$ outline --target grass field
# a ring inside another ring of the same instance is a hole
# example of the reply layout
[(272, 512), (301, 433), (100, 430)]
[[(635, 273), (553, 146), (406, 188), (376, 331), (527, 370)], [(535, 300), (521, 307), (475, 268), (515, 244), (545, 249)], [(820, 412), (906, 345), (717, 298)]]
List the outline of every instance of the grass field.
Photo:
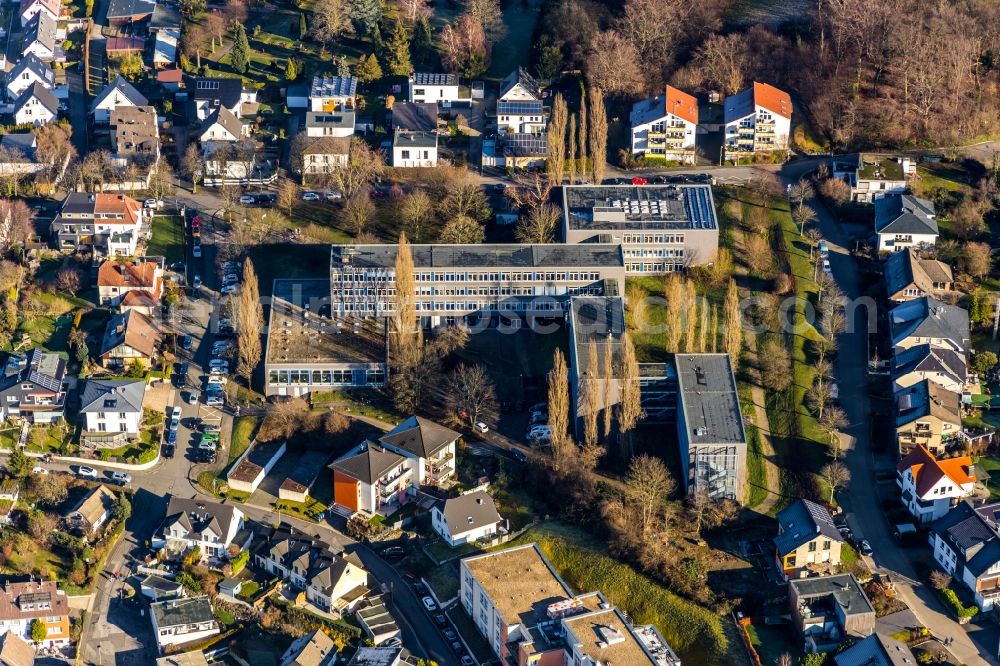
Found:
[(39, 346), (49, 351), (63, 352), (67, 350), (68, 337), (72, 323), (72, 313), (76, 308), (90, 306), (88, 302), (71, 295), (58, 292), (50, 293), (39, 291), (32, 296), (31, 314), (22, 313), (23, 317), (18, 329), (18, 335), (25, 335), (31, 338), (32, 346)]
[(243, 453), (249, 447), (253, 433), (263, 417), (255, 415), (242, 417), (235, 419), (232, 432), (230, 444), (230, 460), (234, 459)]
[(746, 504), (748, 508), (752, 508), (764, 502), (768, 495), (766, 470), (763, 456), (761, 436), (755, 426), (748, 426), (746, 430), (747, 438), (747, 483), (749, 489)]
[(153, 218), (151, 228), (152, 234), (147, 247), (147, 254), (151, 256), (163, 256), (168, 264), (183, 261), (184, 257), (184, 227), (180, 216), (157, 216)]
[(654, 624), (685, 663), (715, 665), (744, 663), (745, 657), (735, 627), (716, 614), (678, 596), (659, 584), (607, 555), (603, 545), (578, 529), (562, 524), (549, 522), (532, 529), (503, 547), (536, 542), (562, 578), (577, 593), (598, 590), (632, 617), (637, 624)]

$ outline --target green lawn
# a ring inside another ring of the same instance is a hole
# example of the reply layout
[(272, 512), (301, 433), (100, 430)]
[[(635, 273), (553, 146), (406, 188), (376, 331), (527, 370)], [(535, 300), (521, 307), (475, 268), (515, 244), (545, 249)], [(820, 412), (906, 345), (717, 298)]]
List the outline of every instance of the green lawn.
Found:
[(756, 426), (748, 426), (746, 430), (747, 436), (747, 481), (749, 488), (746, 504), (748, 508), (752, 508), (764, 502), (768, 495), (766, 470), (761, 436)]
[(532, 529), (515, 541), (501, 547), (536, 542), (559, 574), (576, 593), (598, 590), (632, 617), (637, 624), (655, 624), (685, 663), (707, 665), (743, 663), (745, 656), (735, 627), (723, 617), (680, 597), (661, 585), (608, 555), (602, 542), (598, 542), (582, 531), (564, 524), (549, 522)]
[(975, 460), (976, 467), (988, 473), (992, 478), (987, 485), (990, 492), (990, 500), (993, 501), (1000, 499), (1000, 457), (992, 456), (982, 456)]
[(184, 255), (185, 232), (182, 219), (178, 216), (154, 216), (151, 227), (152, 235), (147, 246), (147, 255), (164, 257), (168, 264), (183, 261)]
[(72, 312), (77, 308), (91, 306), (87, 301), (65, 293), (36, 291), (33, 295), (30, 314), (22, 313), (22, 320), (18, 328), (18, 335), (25, 335), (30, 337), (33, 346), (40, 346), (49, 351), (66, 351), (69, 333), (72, 326)]
[(234, 422), (230, 444), (230, 462), (246, 451), (250, 444), (252, 436), (258, 424), (262, 421), (263, 417), (258, 415), (237, 418)]
[(770, 665), (777, 664), (780, 657), (784, 654), (789, 654), (793, 659), (791, 663), (797, 663), (798, 656), (802, 654), (799, 641), (794, 640), (793, 630), (790, 626), (785, 624), (772, 626), (761, 623), (759, 624), (751, 624), (746, 627), (750, 640), (761, 659), (762, 664)]

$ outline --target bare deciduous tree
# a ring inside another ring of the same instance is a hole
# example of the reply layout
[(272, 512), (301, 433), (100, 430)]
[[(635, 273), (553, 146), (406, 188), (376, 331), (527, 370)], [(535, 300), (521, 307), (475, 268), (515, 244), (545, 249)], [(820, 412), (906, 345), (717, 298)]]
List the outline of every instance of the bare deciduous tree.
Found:
[(346, 203), (341, 211), (342, 218), (346, 224), (353, 232), (355, 237), (364, 231), (375, 212), (375, 208), (367, 189), (360, 189), (347, 199)]
[(405, 226), (415, 242), (419, 243), (423, 241), (424, 233), (424, 226), (430, 218), (433, 211), (433, 204), (429, 196), (421, 189), (416, 189), (406, 196), (402, 201), (399, 207), (399, 214)]
[(830, 489), (829, 502), (833, 502), (836, 491), (850, 483), (851, 475), (847, 467), (843, 464), (839, 462), (830, 462), (823, 466), (820, 472), (821, 477), (828, 485)]
[(556, 228), (561, 219), (562, 214), (560, 210), (551, 204), (544, 203), (529, 210), (529, 212), (519, 220), (515, 233), (517, 240), (522, 243), (552, 243), (555, 239)]
[(453, 414), (460, 416), (463, 415), (469, 426), (482, 422), (489, 424), (495, 424), (498, 409), (493, 382), (484, 366), (479, 364), (471, 365), (459, 364), (449, 377), (447, 388), (449, 405)]
[(632, 460), (626, 480), (626, 498), (635, 508), (639, 517), (639, 526), (642, 535), (647, 535), (659, 516), (662, 516), (666, 509), (667, 501), (676, 489), (676, 483), (664, 463), (658, 458), (645, 454), (641, 454)]
[(611, 95), (631, 95), (640, 91), (644, 85), (639, 56), (634, 45), (615, 30), (606, 30), (599, 33), (594, 37), (586, 63), (586, 73), (589, 84)]
[(725, 35), (711, 35), (705, 42), (695, 58), (705, 70), (708, 81), (727, 95), (736, 94), (744, 88), (750, 63), (750, 48), (746, 38), (739, 31)]

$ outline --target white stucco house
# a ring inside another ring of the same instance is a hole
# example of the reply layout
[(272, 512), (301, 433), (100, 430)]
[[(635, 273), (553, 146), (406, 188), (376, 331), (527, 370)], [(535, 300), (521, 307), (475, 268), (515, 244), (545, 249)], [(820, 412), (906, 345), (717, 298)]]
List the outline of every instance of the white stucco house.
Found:
[(151, 545), (156, 550), (166, 548), (169, 554), (180, 555), (199, 547), (202, 561), (228, 559), (227, 550), (232, 545), (241, 550), (249, 546), (253, 534), (245, 529), (243, 512), (231, 505), (196, 498), (192, 499), (171, 496), (165, 519), (152, 538)]
[(976, 478), (972, 459), (967, 456), (943, 459), (938, 459), (925, 448), (919, 444), (897, 464), (897, 484), (900, 488), (902, 501), (913, 516), (918, 524), (927, 524), (943, 517), (964, 498), (974, 493)]
[(417, 131), (406, 131), (397, 129), (394, 134), (392, 157), (392, 166), (397, 168), (420, 167), (433, 167), (437, 165), (438, 159), (438, 136), (435, 132)]
[(59, 102), (50, 90), (41, 83), (35, 82), (22, 92), (13, 105), (13, 113), (15, 124), (40, 126), (53, 122), (58, 118), (59, 110)]
[(687, 163), (694, 163), (696, 152), (696, 133), (699, 114), (697, 100), (694, 96), (668, 85), (663, 95), (657, 95), (635, 103), (630, 114), (631, 134), (631, 150), (632, 154)]
[(1000, 502), (976, 505), (970, 500), (966, 500), (955, 507), (943, 517), (932, 524), (928, 539), (936, 563), (959, 584), (966, 588), (982, 611), (993, 610), (1000, 595)]
[(911, 247), (932, 247), (936, 245), (939, 233), (934, 204), (929, 200), (906, 194), (890, 194), (874, 200), (875, 214), (875, 231), (878, 239), (877, 250), (881, 252), (894, 252)]
[(444, 108), (449, 108), (452, 104), (459, 103), (467, 104), (471, 102), (471, 96), (462, 98), (460, 92), (459, 77), (455, 74), (441, 73), (416, 72), (409, 77), (409, 101), (420, 103), (436, 103)]
[(174, 599), (150, 604), (150, 616), (158, 647), (161, 653), (170, 647), (203, 640), (220, 633), (220, 629), (214, 615), (211, 603), (207, 596)]
[(85, 432), (99, 435), (121, 433), (131, 439), (139, 437), (143, 411), (143, 404), (146, 386), (145, 381), (141, 380), (87, 380), (82, 392), (80, 414), (85, 417)]
[(454, 548), (467, 543), (473, 543), (479, 540), (489, 540), (506, 531), (506, 522), (498, 513), (494, 500), (487, 492), (480, 490), (438, 502), (432, 508), (431, 515), (433, 528), (449, 546)]
[(724, 144), (726, 159), (734, 159), (751, 156), (755, 153), (788, 149), (792, 112), (792, 104), (789, 94), (766, 83), (754, 82), (752, 87), (724, 99)]

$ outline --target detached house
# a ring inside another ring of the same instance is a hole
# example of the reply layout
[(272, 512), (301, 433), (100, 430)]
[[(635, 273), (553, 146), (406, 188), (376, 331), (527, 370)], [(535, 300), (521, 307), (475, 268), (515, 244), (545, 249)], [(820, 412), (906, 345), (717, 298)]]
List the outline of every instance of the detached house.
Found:
[(309, 110), (313, 112), (348, 112), (353, 114), (355, 106), (355, 100), (357, 92), (357, 79), (352, 76), (314, 76), (309, 93)]
[(369, 574), (355, 558), (344, 553), (340, 549), (334, 550), (329, 544), (282, 523), (256, 550), (255, 561), (258, 566), (274, 576), (279, 577), (294, 589), (304, 593), (309, 602), (326, 612), (343, 614), (353, 609), (368, 593), (370, 585)]
[(967, 387), (968, 370), (964, 354), (949, 349), (935, 348), (927, 344), (921, 344), (901, 351), (897, 351), (893, 358), (892, 374), (894, 391), (898, 391), (923, 381), (927, 380), (939, 385), (946, 390), (958, 394), (966, 393)]
[(150, 616), (160, 653), (171, 647), (204, 640), (220, 633), (211, 604), (207, 596), (174, 599), (150, 604)]
[(776, 557), (779, 569), (786, 580), (802, 577), (818, 570), (827, 570), (840, 564), (842, 547), (844, 538), (835, 525), (829, 511), (823, 506), (809, 500), (798, 499), (777, 514), (778, 534), (774, 539)]
[(58, 118), (59, 110), (59, 102), (52, 92), (39, 82), (34, 82), (15, 100), (13, 107), (13, 115), (15, 124), (40, 126), (53, 122)]
[(458, 75), (446, 73), (425, 73), (418, 72), (411, 75), (408, 82), (409, 101), (419, 103), (435, 103), (447, 108), (456, 103), (470, 104), (471, 100), (471, 95), (463, 98)]
[(342, 511), (387, 515), (393, 513), (422, 485), (445, 485), (454, 478), (456, 447), (460, 434), (424, 418), (412, 416), (375, 442), (365, 442), (330, 465), (334, 476), (334, 502)]
[(524, 68), (519, 67), (503, 80), (497, 102), (496, 110), (498, 127), (501, 133), (516, 134), (537, 134), (545, 131), (546, 123), (540, 87)]
[(154, 163), (160, 155), (159, 132), (155, 108), (149, 106), (121, 106), (113, 109), (110, 116), (112, 151), (115, 158), (121, 161), (137, 158), (143, 158)]
[(115, 79), (106, 86), (91, 103), (90, 111), (94, 118), (95, 123), (106, 124), (110, 121), (112, 111), (119, 107), (125, 106), (138, 107), (144, 107), (149, 105), (148, 100), (130, 83), (119, 74)]
[[(37, 173), (46, 167), (37, 160), (37, 141), (33, 132), (26, 133), (9, 133), (0, 138), (0, 147), (6, 151), (4, 158), (0, 163), (0, 173), (6, 174), (19, 173), (28, 174)], [(0, 235), (6, 241), (6, 229)]]
[(55, 74), (51, 66), (44, 62), (37, 56), (33, 54), (28, 54), (19, 61), (10, 72), (6, 73), (5, 86), (7, 99), (12, 102), (17, 100), (19, 96), (33, 84), (38, 83), (47, 89), (54, 92), (56, 88)]
[(102, 256), (134, 256), (144, 223), (149, 215), (140, 202), (121, 194), (96, 194), (80, 192), (71, 192), (66, 197), (59, 212), (51, 224), (51, 233), (56, 239), (58, 248), (63, 251), (90, 250)]
[(922, 446), (935, 455), (942, 454), (948, 444), (959, 436), (961, 429), (961, 412), (960, 395), (949, 391), (928, 379), (895, 392), (895, 429), (900, 455), (907, 455), (915, 446)]
[(348, 163), (350, 151), (350, 137), (345, 137), (328, 136), (319, 138), (309, 143), (302, 151), (302, 173), (304, 177), (312, 175), (333, 173), (336, 169)]
[(241, 550), (249, 546), (253, 534), (244, 529), (244, 513), (234, 506), (200, 499), (189, 499), (171, 496), (165, 518), (161, 526), (153, 536), (152, 547), (157, 550), (166, 548), (168, 554), (180, 556), (198, 547), (203, 561), (228, 559), (227, 551), (232, 545)]
[(41, 424), (51, 423), (63, 418), (67, 391), (66, 380), (66, 362), (57, 354), (34, 349), (25, 353), (11, 355), (7, 358), (0, 384), (0, 416), (5, 420), (11, 417), (25, 418), (29, 423)]
[(244, 89), (242, 79), (236, 78), (192, 78), (187, 87), (196, 120), (203, 121), (211, 115), (217, 108), (225, 108), (238, 118), (248, 114), (256, 109), (257, 97), (256, 91)]
[(939, 233), (934, 204), (926, 199), (904, 194), (891, 194), (875, 200), (875, 231), (877, 238), (877, 251), (895, 252), (910, 247), (935, 246)]
[(200, 142), (211, 141), (234, 142), (241, 140), (247, 133), (242, 121), (231, 111), (223, 106), (219, 106), (208, 115), (202, 123), (197, 135)]
[(34, 55), (44, 62), (51, 62), (55, 60), (64, 58), (56, 56), (62, 56), (62, 47), (57, 44), (57, 24), (56, 19), (51, 17), (47, 12), (39, 12), (24, 26), (21, 52), (23, 56)]
[(116, 500), (115, 494), (104, 485), (99, 485), (88, 493), (85, 497), (66, 517), (67, 522), (84, 535), (91, 536), (97, 532), (112, 516), (114, 504)]
[(752, 155), (756, 153), (787, 149), (792, 115), (792, 104), (789, 94), (766, 83), (754, 82), (750, 88), (724, 99), (724, 146), (726, 159), (735, 159)]
[(886, 289), (889, 300), (895, 302), (902, 302), (926, 296), (940, 297), (946, 293), (954, 291), (954, 280), (951, 267), (945, 263), (935, 259), (922, 259), (912, 247), (905, 250), (891, 254), (886, 259), (883, 266)]
[[(332, 666), (337, 662), (338, 649), (330, 637), (320, 630), (316, 630), (293, 641), (281, 658), (279, 666)], [(386, 666), (381, 663), (377, 663), (370, 666)]]
[(106, 328), (100, 351), (100, 362), (103, 367), (110, 368), (123, 369), (136, 362), (148, 369), (154, 366), (162, 341), (162, 337), (156, 324), (147, 316), (136, 310), (132, 309), (112, 317)]
[(396, 128), (394, 135), (392, 153), (392, 166), (397, 168), (418, 167), (435, 167), (438, 162), (438, 136), (436, 132), (418, 131), (406, 131)]
[(803, 650), (808, 653), (833, 651), (847, 637), (864, 638), (874, 633), (875, 611), (856, 577), (852, 574), (841, 575), (816, 577), (790, 581), (788, 587), (790, 615), (803, 640)]
[(55, 581), (30, 580), (21, 582), (6, 581), (0, 584), (0, 635), (11, 633), (31, 642), (31, 625), (37, 619), (46, 625), (46, 638), (36, 645), (45, 648), (66, 646), (71, 643), (68, 599), (65, 592), (59, 589)]
[(23, 638), (10, 632), (8, 632), (0, 636), (0, 666), (32, 666), (35, 662), (35, 649), (33, 645)]
[(85, 418), (85, 427), (80, 439), (85, 443), (91, 440), (99, 441), (103, 438), (121, 436), (113, 441), (134, 439), (139, 436), (143, 413), (143, 407), (146, 385), (144, 380), (91, 380), (86, 381), (80, 398), (81, 402), (80, 412)]
[(40, 13), (44, 13), (55, 22), (58, 19), (61, 13), (62, 6), (60, 0), (21, 0), (19, 10), (20, 23), (22, 27), (26, 26), (34, 17)]
[(1000, 594), (1000, 503), (993, 503), (976, 506), (969, 499), (958, 505), (932, 524), (929, 539), (935, 560), (942, 569), (970, 591), (981, 610), (986, 611), (993, 609)]
[(907, 179), (916, 173), (915, 163), (909, 157), (891, 157), (860, 153), (856, 161), (835, 160), (833, 166), (833, 177), (844, 181), (851, 187), (851, 200), (858, 202), (870, 203), (889, 194), (904, 194), (908, 186)]
[(916, 346), (926, 344), (935, 349), (945, 349), (964, 354), (969, 350), (970, 340), (970, 328), (968, 311), (960, 307), (946, 304), (931, 297), (925, 296), (898, 304), (889, 311), (889, 322), (890, 336), (895, 353)]
[(486, 492), (480, 490), (445, 500), (440, 500), (432, 507), (431, 514), (433, 528), (450, 547), (456, 547), (481, 540), (488, 541), (500, 534), (506, 533), (506, 522), (497, 511), (493, 498)]
[(698, 122), (698, 103), (695, 97), (668, 85), (663, 95), (658, 95), (638, 102), (633, 105), (630, 115), (631, 131), (631, 153), (676, 162), (694, 163), (696, 154), (696, 130)]
[(118, 307), (123, 311), (134, 309), (150, 316), (158, 305), (164, 289), (162, 263), (158, 261), (141, 260), (134, 263), (130, 261), (118, 261), (108, 259), (99, 266), (97, 282), (99, 301), (102, 306)]
[(969, 496), (974, 492), (976, 479), (972, 459), (967, 456), (944, 459), (939, 459), (919, 444), (897, 464), (897, 484), (901, 490), (903, 503), (914, 517), (918, 524), (926, 524), (943, 517), (957, 505), (961, 499)]

